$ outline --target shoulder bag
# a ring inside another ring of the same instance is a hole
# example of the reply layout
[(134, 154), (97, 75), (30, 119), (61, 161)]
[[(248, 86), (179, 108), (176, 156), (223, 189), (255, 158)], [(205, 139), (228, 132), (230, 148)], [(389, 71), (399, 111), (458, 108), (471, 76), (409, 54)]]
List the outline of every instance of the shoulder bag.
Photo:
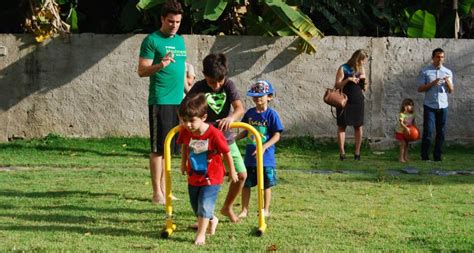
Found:
[(341, 113), (342, 115), (343, 110), (345, 107), (347, 103), (348, 99), (346, 94), (341, 91), (343, 90), (334, 88), (335, 89), (328, 88), (327, 89), (323, 97), (324, 102), (329, 105), (331, 106), (331, 113), (332, 111), (332, 107), (335, 107), (342, 110)]

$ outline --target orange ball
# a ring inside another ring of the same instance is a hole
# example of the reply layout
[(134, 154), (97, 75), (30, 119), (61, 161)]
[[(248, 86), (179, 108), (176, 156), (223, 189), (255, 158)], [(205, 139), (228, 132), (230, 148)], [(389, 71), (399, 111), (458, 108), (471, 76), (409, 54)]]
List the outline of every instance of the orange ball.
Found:
[(409, 130), (410, 128), (409, 134), (406, 130), (404, 133), (404, 136), (407, 141), (415, 141), (419, 139), (420, 139), (420, 133), (416, 126), (412, 125), (413, 126), (408, 126)]

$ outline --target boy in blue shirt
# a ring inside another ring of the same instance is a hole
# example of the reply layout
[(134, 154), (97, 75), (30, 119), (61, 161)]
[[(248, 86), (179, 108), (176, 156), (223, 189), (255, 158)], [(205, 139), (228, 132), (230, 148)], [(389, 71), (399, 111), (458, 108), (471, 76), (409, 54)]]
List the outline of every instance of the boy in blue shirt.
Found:
[[(256, 106), (248, 110), (241, 121), (251, 125), (261, 134), (262, 140), (264, 175), (264, 215), (269, 217), (269, 211), (271, 196), (271, 187), (276, 185), (277, 181), (275, 169), (276, 165), (275, 156), (275, 148), (274, 144), (280, 140), (281, 133), (284, 129), (277, 112), (271, 108), (268, 107), (268, 103), (273, 99), (274, 90), (272, 84), (267, 81), (258, 81), (252, 85), (247, 93), (253, 100)], [(247, 217), (250, 197), (252, 187), (257, 185), (256, 160), (256, 146), (255, 137), (247, 131), (242, 131), (235, 139), (241, 139), (247, 136), (247, 141), (245, 159), (245, 165), (247, 169), (247, 176), (242, 193), (242, 210), (238, 217), (243, 218)]]

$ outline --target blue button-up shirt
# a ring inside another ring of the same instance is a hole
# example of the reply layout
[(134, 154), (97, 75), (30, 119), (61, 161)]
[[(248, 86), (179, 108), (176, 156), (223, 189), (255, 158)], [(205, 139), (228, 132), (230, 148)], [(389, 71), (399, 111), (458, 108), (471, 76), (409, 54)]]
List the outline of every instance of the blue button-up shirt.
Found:
[[(432, 86), (429, 90), (425, 91), (424, 104), (429, 107), (435, 109), (442, 109), (448, 107), (448, 98), (447, 94), (448, 90), (446, 84), (444, 80), (440, 80), (439, 85)], [(421, 86), (431, 82), (438, 78), (448, 77), (452, 84), (454, 85), (452, 71), (442, 65), (438, 70), (434, 65), (431, 64), (423, 69), (421, 71), (418, 78), (418, 85)]]

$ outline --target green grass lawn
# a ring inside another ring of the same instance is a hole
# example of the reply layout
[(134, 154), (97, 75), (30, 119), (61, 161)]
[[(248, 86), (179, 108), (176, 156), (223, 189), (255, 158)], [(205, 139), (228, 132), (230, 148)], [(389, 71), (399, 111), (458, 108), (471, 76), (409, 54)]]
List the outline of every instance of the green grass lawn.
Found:
[[(282, 141), (278, 146), (278, 172), (279, 183), (273, 190), (271, 217), (267, 219), (268, 228), (262, 237), (255, 237), (257, 222), (256, 196), (253, 191), (250, 217), (237, 224), (232, 224), (222, 217), (216, 235), (207, 239), (207, 243), (202, 249), (212, 251), (258, 251), (275, 250), (283, 252), (318, 251), (474, 251), (474, 176), (437, 176), (430, 173), (433, 169), (447, 172), (455, 170), (474, 170), (473, 148), (454, 146), (447, 147), (443, 162), (436, 163), (419, 161), (417, 147), (410, 149), (411, 163), (398, 164), (396, 149), (374, 154), (364, 145), (361, 162), (349, 160), (340, 163), (336, 144), (319, 143), (310, 138), (298, 138)], [(0, 145), (0, 251), (135, 251), (186, 252), (199, 250), (193, 244), (194, 231), (186, 229), (195, 220), (187, 199), (186, 178), (178, 173), (178, 158), (173, 159), (173, 192), (179, 199), (173, 204), (177, 231), (168, 239), (160, 239), (160, 233), (165, 221), (164, 207), (150, 204), (151, 190), (149, 179), (147, 154), (148, 148), (147, 140), (141, 138), (69, 139), (51, 135), (44, 139), (27, 141), (20, 140)], [(408, 166), (418, 169), (420, 175), (409, 175), (397, 172)], [(228, 187), (226, 182), (216, 207), (221, 207)], [(237, 203), (234, 210), (238, 211), (240, 207)], [(327, 170), (335, 173), (325, 174)]]

